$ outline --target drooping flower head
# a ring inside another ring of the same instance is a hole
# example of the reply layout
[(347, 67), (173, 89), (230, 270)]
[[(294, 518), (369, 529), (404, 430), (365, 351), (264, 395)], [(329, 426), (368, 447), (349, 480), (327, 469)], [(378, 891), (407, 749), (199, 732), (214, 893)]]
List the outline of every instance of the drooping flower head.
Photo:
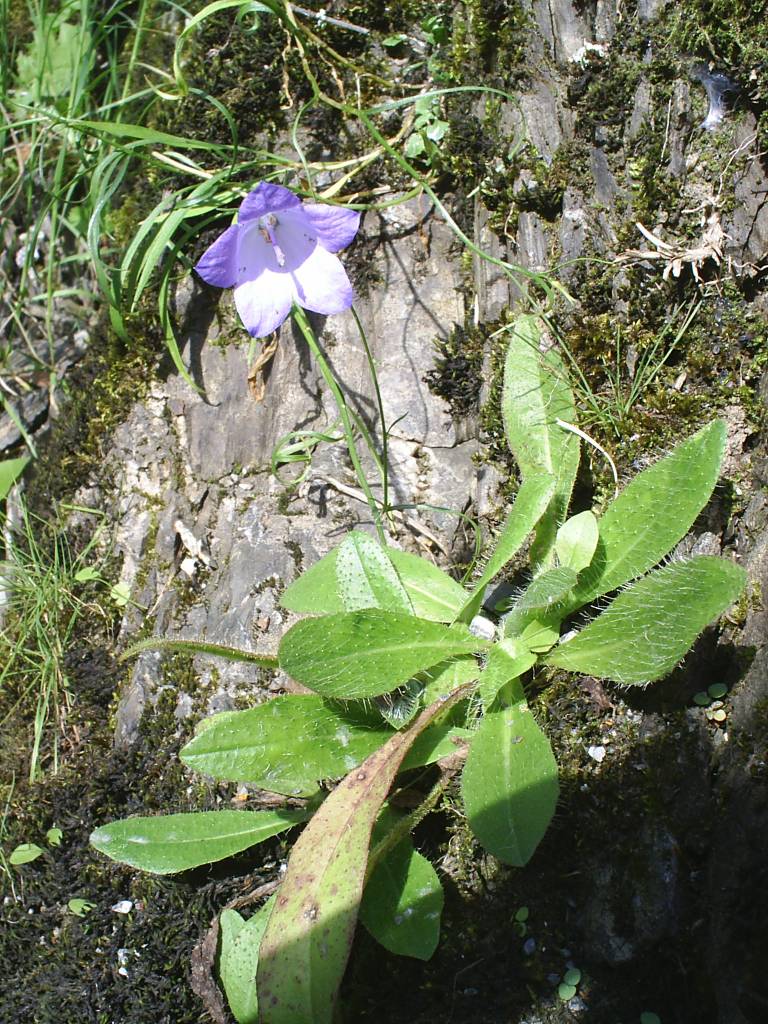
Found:
[(229, 227), (204, 253), (194, 269), (207, 283), (220, 287), (234, 287), (235, 305), (242, 320), (252, 337), (262, 337), (271, 333), (286, 319), (294, 302), (308, 310), (327, 315), (343, 311), (353, 304), (353, 290), (344, 268), (335, 253), (349, 244), (359, 228), (360, 214), (355, 211), (325, 204), (303, 203), (288, 188), (261, 181), (240, 205), (236, 224)]

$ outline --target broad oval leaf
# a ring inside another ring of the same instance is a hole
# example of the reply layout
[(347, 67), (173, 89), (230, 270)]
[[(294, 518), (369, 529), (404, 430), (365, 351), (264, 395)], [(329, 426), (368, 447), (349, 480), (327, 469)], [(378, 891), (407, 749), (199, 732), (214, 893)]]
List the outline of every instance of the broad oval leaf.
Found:
[(638, 474), (609, 506), (599, 522), (599, 541), (595, 556), (589, 568), (583, 571), (568, 608), (575, 609), (631, 581), (659, 563), (685, 535), (708, 500), (717, 482), (726, 439), (726, 427), (722, 421), (714, 421), (675, 448), (670, 454)]
[(592, 511), (584, 511), (566, 520), (557, 532), (555, 548), (558, 559), (561, 565), (569, 567), (579, 573), (590, 565), (597, 546), (599, 535), (598, 521)]
[(215, 716), (180, 752), (180, 760), (195, 770), (218, 779), (251, 782), (267, 790), (288, 795), (308, 795), (315, 791), (320, 780), (340, 778), (360, 763), (391, 736), (391, 730), (376, 712), (357, 707), (333, 705), (316, 695), (289, 695), (277, 697), (254, 708)]
[(615, 598), (608, 608), (575, 636), (552, 651), (544, 660), (550, 665), (623, 683), (646, 683), (666, 676), (688, 651), (699, 634), (738, 598), (745, 586), (746, 574), (741, 568), (724, 559), (702, 555), (687, 562), (673, 563), (652, 573), (633, 584)]
[(442, 886), (433, 865), (415, 849), (410, 838), (406, 838), (386, 854), (374, 868), (367, 880), (360, 908), (360, 919), (372, 936), (384, 947), (395, 954), (428, 960), (437, 948), (440, 932), (440, 920), (444, 899)]
[(258, 1024), (258, 1000), (255, 980), (260, 946), (275, 900), (274, 895), (246, 921), (236, 910), (224, 909), (219, 918), (220, 936), (219, 975), (231, 1010), (238, 1024)]
[(304, 620), (297, 623), (283, 636), (279, 651), (280, 666), (295, 680), (325, 696), (346, 699), (374, 696), (389, 692), (418, 673), (452, 656), (480, 651), (488, 645), (471, 635), (464, 625), (449, 626), (375, 608), (344, 614)]
[(301, 614), (331, 614), (345, 611), (344, 604), (338, 590), (336, 576), (336, 564), (339, 548), (337, 547), (307, 569), (292, 583), (286, 588), (279, 601), (283, 608)]
[(446, 573), (424, 558), (391, 547), (387, 552), (394, 565), (411, 601), (415, 615), (421, 618), (444, 623), (453, 622), (467, 597), (463, 587)]
[(386, 551), (374, 539), (359, 531), (352, 531), (338, 548), (335, 569), (336, 587), (346, 611), (368, 608), (382, 608), (389, 611), (413, 615), (413, 609), (407, 593)]
[[(454, 620), (466, 598), (463, 588), (444, 572), (423, 558), (390, 547), (386, 553), (393, 564), (411, 602), (415, 615), (421, 618), (447, 623)], [(339, 547), (330, 552), (307, 570), (284, 591), (280, 603), (286, 609), (303, 614), (333, 614), (347, 610), (338, 591), (336, 569)]]
[(303, 810), (247, 811), (226, 809), (217, 811), (174, 814), (163, 816), (129, 818), (113, 822), (97, 829), (90, 836), (91, 845), (112, 859), (152, 873), (161, 874), (180, 872), (229, 857), (292, 827), (308, 818), (310, 813)]
[(288, 868), (260, 948), (257, 978), (262, 1024), (332, 1024), (337, 993), (349, 955), (365, 879), (371, 833), (382, 804), (408, 750), (417, 736), (439, 715), (466, 696), (469, 690), (464, 688), (428, 707), (408, 729), (394, 734), (385, 746), (344, 779), (322, 804), (294, 846)]
[(469, 825), (484, 848), (504, 862), (521, 867), (528, 862), (552, 819), (558, 796), (557, 766), (548, 740), (535, 721), (518, 683), (513, 683), (486, 713), (472, 741), (462, 777), (462, 794)]
[[(375, 711), (351, 705), (333, 704), (316, 695), (288, 695), (277, 697), (252, 709), (224, 713), (202, 721), (196, 736), (180, 751), (180, 760), (195, 770), (218, 779), (253, 783), (266, 790), (292, 796), (307, 796), (316, 792), (319, 781), (338, 779), (354, 768), (389, 739), (393, 732)], [(417, 738), (407, 756), (404, 767), (411, 768), (429, 764), (456, 751), (455, 739), (463, 737), (466, 731), (458, 729), (453, 715), (447, 714), (443, 720), (435, 721)], [(456, 676), (456, 686), (465, 680)]]
[(27, 456), (17, 458), (4, 460), (0, 461), (0, 501), (5, 499), (16, 481), (20, 477), (31, 458)]
[(35, 843), (23, 843), (16, 846), (7, 859), (12, 866), (20, 866), (27, 863), (30, 863), (39, 858), (45, 851)]

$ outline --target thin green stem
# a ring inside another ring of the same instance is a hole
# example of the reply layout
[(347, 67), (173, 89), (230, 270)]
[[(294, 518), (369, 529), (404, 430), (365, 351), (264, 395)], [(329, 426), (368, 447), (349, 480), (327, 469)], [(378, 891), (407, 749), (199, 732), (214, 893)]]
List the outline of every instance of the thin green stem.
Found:
[(389, 510), (389, 498), (388, 475), (389, 471), (388, 450), (388, 429), (385, 418), (382, 394), (380, 389), (376, 367), (363, 325), (356, 310), (352, 307), (351, 311), (358, 329), (365, 351), (375, 393), (381, 427), (382, 441), (382, 486), (383, 490), (382, 505), (382, 513), (385, 518)]
[(371, 874), (382, 858), (407, 837), (434, 808), (437, 804), (449, 781), (450, 775), (445, 772), (434, 785), (420, 805), (408, 815), (397, 822), (387, 834), (370, 852), (366, 873), (366, 881), (370, 878)]
[(313, 354), (324, 378), (335, 399), (342, 423), (348, 450), (359, 484), (367, 499), (381, 543), (386, 547), (387, 543), (378, 504), (371, 490), (358, 455), (351, 416), (345, 398), (317, 340), (305, 312), (301, 307), (294, 305), (293, 316)]

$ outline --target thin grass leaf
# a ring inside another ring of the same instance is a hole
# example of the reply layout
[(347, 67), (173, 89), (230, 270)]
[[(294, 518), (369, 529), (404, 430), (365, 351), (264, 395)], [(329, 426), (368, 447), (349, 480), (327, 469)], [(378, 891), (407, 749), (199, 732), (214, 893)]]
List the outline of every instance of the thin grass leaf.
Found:
[(194, 381), (184, 363), (178, 344), (172, 321), (172, 316), (170, 308), (170, 290), (172, 277), (174, 269), (174, 258), (167, 260), (166, 266), (162, 272), (158, 292), (158, 306), (161, 326), (165, 345), (179, 374), (197, 394), (203, 394), (202, 390)]

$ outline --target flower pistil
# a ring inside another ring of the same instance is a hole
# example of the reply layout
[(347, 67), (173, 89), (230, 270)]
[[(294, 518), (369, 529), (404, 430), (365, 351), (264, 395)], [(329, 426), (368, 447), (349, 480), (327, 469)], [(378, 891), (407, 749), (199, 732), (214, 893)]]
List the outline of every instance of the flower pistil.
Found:
[(275, 229), (279, 223), (277, 218), (274, 213), (269, 213), (264, 217), (259, 219), (259, 229), (263, 237), (273, 248), (278, 265), (281, 267), (285, 266), (285, 255), (277, 241), (275, 233)]

